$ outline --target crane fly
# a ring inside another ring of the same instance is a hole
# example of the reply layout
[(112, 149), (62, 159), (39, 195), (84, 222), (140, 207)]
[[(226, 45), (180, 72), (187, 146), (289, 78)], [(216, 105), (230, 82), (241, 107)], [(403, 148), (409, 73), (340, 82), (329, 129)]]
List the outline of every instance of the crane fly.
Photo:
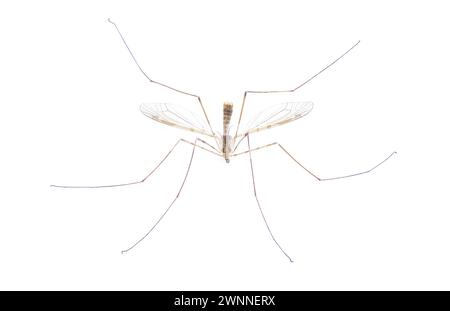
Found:
[[(200, 96), (180, 90), (152, 79), (142, 69), (125, 40), (117, 25), (109, 19), (107, 20), (115, 27), (122, 41), (138, 68), (149, 82), (196, 99), (203, 113), (202, 119), (178, 105), (169, 103), (143, 103), (140, 108), (143, 114), (155, 121), (195, 133), (199, 135), (193, 142), (182, 138), (177, 141), (156, 167), (141, 180), (126, 183), (95, 186), (78, 186), (52, 185), (52, 187), (65, 188), (101, 188), (127, 186), (145, 182), (163, 163), (180, 143), (192, 145), (192, 151), (185, 175), (177, 194), (165, 211), (148, 231), (136, 242), (121, 252), (126, 253), (135, 247), (147, 237), (163, 219), (178, 198), (184, 186), (190, 171), (195, 151), (198, 148), (223, 158), (228, 164), (233, 157), (248, 154), (252, 179), (254, 196), (263, 220), (272, 240), (289, 261), (294, 262), (280, 245), (272, 232), (259, 201), (256, 188), (252, 155), (253, 151), (274, 147), (278, 147), (299, 166), (318, 181), (325, 181), (346, 178), (369, 173), (385, 162), (394, 155), (395, 151), (370, 169), (351, 174), (327, 178), (321, 178), (308, 169), (302, 164), (280, 144), (276, 142), (252, 148), (250, 144), (250, 136), (255, 133), (291, 122), (307, 115), (313, 108), (313, 102), (287, 102), (276, 105), (262, 111), (244, 128), (240, 129), (241, 122), (246, 101), (249, 94), (291, 93), (302, 87), (341, 59), (358, 45), (359, 41), (328, 65), (295, 88), (284, 90), (256, 91), (244, 91), (236, 131), (232, 133), (230, 124), (233, 111), (233, 104), (229, 102), (223, 103), (223, 127), (221, 132), (213, 130)], [(246, 150), (238, 152), (238, 146), (246, 139)]]

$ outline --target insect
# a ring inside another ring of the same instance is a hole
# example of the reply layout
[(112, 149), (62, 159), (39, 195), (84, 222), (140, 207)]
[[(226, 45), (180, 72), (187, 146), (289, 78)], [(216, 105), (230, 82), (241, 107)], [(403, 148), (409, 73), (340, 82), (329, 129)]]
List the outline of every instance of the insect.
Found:
[[(312, 102), (289, 102), (276, 105), (260, 112), (257, 116), (246, 128), (242, 129), (240, 127), (247, 96), (251, 94), (272, 93), (291, 93), (302, 87), (341, 59), (358, 45), (360, 40), (349, 49), (317, 73), (295, 88), (287, 90), (255, 91), (245, 91), (240, 110), (236, 131), (232, 133), (230, 124), (233, 111), (233, 104), (229, 102), (223, 103), (223, 125), (222, 132), (214, 132), (211, 125), (200, 96), (180, 90), (150, 78), (140, 66), (116, 24), (109, 19), (108, 20), (115, 28), (133, 60), (143, 75), (151, 82), (160, 86), (196, 99), (203, 113), (202, 119), (177, 105), (165, 103), (151, 104), (141, 104), (141, 110), (144, 115), (158, 122), (183, 129), (200, 135), (204, 138), (197, 137), (193, 142), (181, 138), (173, 146), (156, 167), (141, 180), (126, 183), (95, 186), (78, 186), (52, 185), (52, 187), (65, 188), (99, 188), (129, 186), (145, 182), (163, 163), (180, 143), (192, 144), (192, 151), (185, 175), (177, 194), (165, 211), (148, 231), (138, 240), (128, 248), (122, 251), (122, 253), (128, 252), (144, 240), (156, 227), (166, 215), (178, 198), (184, 186), (189, 174), (195, 151), (198, 148), (208, 152), (216, 156), (223, 157), (228, 164), (232, 158), (248, 153), (255, 199), (263, 220), (272, 240), (289, 261), (293, 261), (276, 239), (272, 232), (259, 201), (255, 181), (252, 155), (254, 151), (271, 147), (278, 147), (298, 165), (309, 174), (319, 181), (323, 181), (346, 178), (369, 173), (391, 158), (397, 152), (393, 152), (383, 160), (370, 169), (352, 174), (328, 178), (320, 178), (303, 165), (280, 144), (276, 142), (252, 148), (250, 144), (250, 136), (255, 133), (294, 121), (307, 115), (313, 108)], [(244, 151), (237, 152), (237, 148), (245, 139), (247, 147)]]

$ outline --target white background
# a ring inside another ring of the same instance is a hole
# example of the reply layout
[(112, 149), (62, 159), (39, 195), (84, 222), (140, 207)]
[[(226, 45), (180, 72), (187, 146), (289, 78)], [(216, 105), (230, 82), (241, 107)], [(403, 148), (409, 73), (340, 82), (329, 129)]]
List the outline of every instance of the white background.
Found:
[[(342, 289), (450, 289), (449, 210), (448, 188), (449, 128), (449, 19), (445, 1), (275, 1), (76, 1), (18, 1), (0, 4), (0, 143), (0, 289), (40, 289), (259, 290)], [(277, 148), (253, 153), (260, 202), (277, 239), (295, 262), (291, 265), (270, 238), (253, 197), (248, 157), (236, 158), (229, 164), (200, 150), (196, 151), (190, 175), (178, 201), (150, 237), (126, 255), (120, 254), (147, 231), (173, 199), (184, 176), (191, 150), (190, 146), (178, 146), (164, 165), (143, 185), (105, 189), (50, 189), (49, 184), (95, 185), (133, 181), (142, 178), (157, 164), (179, 137), (194, 140), (192, 134), (158, 124), (139, 113), (140, 102), (175, 102), (197, 110), (196, 101), (148, 83), (133, 63), (108, 17), (117, 23), (142, 66), (152, 78), (201, 96), (216, 129), (220, 129), (222, 101), (233, 101), (238, 110), (245, 90), (286, 89), (299, 85), (359, 40), (359, 46), (326, 72), (292, 95), (248, 96), (248, 110), (285, 101), (313, 100), (316, 106), (307, 117), (283, 127), (255, 135), (252, 139), (253, 145), (279, 141), (308, 168), (323, 178), (368, 169), (395, 150), (398, 154), (369, 175), (318, 183)]]

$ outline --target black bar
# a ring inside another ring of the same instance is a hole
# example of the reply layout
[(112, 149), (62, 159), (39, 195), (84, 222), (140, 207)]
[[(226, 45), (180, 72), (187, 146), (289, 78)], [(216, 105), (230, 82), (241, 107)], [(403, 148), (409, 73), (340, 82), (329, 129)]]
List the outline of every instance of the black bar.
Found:
[(178, 292), (158, 291), (147, 292), (121, 291), (78, 291), (73, 292), (65, 291), (54, 292), (48, 291), (35, 292), (31, 291), (15, 292), (0, 292), (0, 300), (4, 306), (8, 302), (12, 303), (15, 310), (27, 305), (33, 306), (33, 309), (55, 307), (61, 309), (68, 307), (83, 310), (88, 307), (101, 307), (128, 308), (132, 307), (141, 310), (171, 310), (178, 311), (201, 310), (205, 311), (216, 310), (299, 310), (307, 306), (319, 310), (325, 308), (330, 311), (339, 308), (364, 310), (368, 307), (383, 310), (394, 306), (403, 307), (410, 305), (416, 307), (424, 306), (428, 311), (432, 305), (443, 302), (446, 306), (450, 296), (448, 292), (428, 292), (408, 291), (386, 292), (382, 291), (376, 292), (361, 291), (357, 292), (344, 291), (336, 292), (263, 291), (259, 292), (255, 291), (182, 291)]

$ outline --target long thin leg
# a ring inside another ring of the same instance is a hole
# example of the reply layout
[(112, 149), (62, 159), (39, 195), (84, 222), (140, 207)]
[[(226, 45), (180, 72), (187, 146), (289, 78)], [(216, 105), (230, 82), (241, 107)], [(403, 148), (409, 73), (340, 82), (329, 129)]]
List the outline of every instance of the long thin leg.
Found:
[(321, 178), (314, 174), (309, 170), (306, 168), (291, 155), (285, 148), (278, 144), (281, 149), (292, 159), (307, 172), (314, 177), (319, 181), (322, 181), (339, 179), (356, 176), (368, 173), (372, 171), (378, 167), (385, 162), (395, 154), (398, 153), (395, 151), (390, 154), (390, 155), (373, 167), (371, 169), (364, 171), (356, 173), (345, 175), (335, 177), (325, 178)]
[(233, 154), (237, 149), (238, 147), (245, 138), (246, 135), (244, 135), (238, 142), (235, 146), (235, 147), (232, 152)]
[(394, 151), (390, 155), (373, 167), (371, 169), (364, 171), (356, 173), (345, 175), (335, 177), (325, 178), (321, 178), (317, 176), (317, 175), (313, 173), (304, 166), (297, 160), (280, 144), (276, 142), (269, 144), (265, 145), (255, 148), (238, 153), (231, 155), (232, 156), (236, 156), (248, 153), (268, 147), (277, 145), (278, 146), (293, 160), (301, 167), (307, 172), (319, 181), (323, 181), (339, 179), (356, 176), (368, 173), (372, 171), (381, 165), (389, 159), (395, 154), (398, 152)]
[[(279, 144), (275, 142), (273, 143), (272, 143), (265, 145), (254, 148), (252, 148), (252, 149), (237, 153), (230, 155), (233, 157), (245, 154), (265, 148)], [(247, 133), (244, 137), (244, 138), (249, 135)]]
[[(162, 164), (165, 161), (175, 148), (180, 142), (180, 141), (189, 144), (193, 145), (195, 144), (191, 142), (184, 139), (179, 139), (175, 144), (160, 162), (146, 177), (141, 180), (125, 183), (108, 185), (86, 186), (77, 186), (55, 185), (50, 185), (51, 187), (64, 188), (104, 188), (117, 187), (133, 185), (142, 183), (146, 181)], [(208, 149), (204, 148), (200, 146), (196, 146), (202, 149), (212, 153), (220, 156), (221, 155)], [(202, 140), (198, 139), (200, 141), (205, 143), (207, 143)]]
[(131, 50), (126, 42), (117, 25), (112, 21), (108, 18), (109, 22), (114, 25), (124, 44), (141, 73), (147, 78), (149, 82), (154, 83), (179, 93), (190, 96), (195, 97), (198, 101), (200, 105), (205, 117), (211, 132), (212, 136), (214, 136), (214, 132), (213, 131), (208, 117), (201, 100), (200, 96), (180, 90), (160, 82), (151, 79), (144, 71), (137, 61)]
[[(199, 138), (198, 139), (199, 141), (208, 146), (216, 152), (212, 152), (215, 153), (217, 155), (221, 156), (223, 155), (219, 154), (220, 151), (215, 147), (207, 142)], [(197, 146), (200, 147), (201, 149), (201, 146)], [(209, 149), (208, 151), (210, 151)]]
[(122, 254), (127, 252), (134, 248), (136, 246), (141, 242), (151, 233), (164, 217), (178, 198), (183, 188), (189, 173), (191, 166), (196, 146), (198, 148), (197, 143), (198, 139), (196, 139), (193, 145), (193, 148), (191, 156), (187, 170), (185, 176), (177, 194), (173, 201), (160, 217), (157, 221), (146, 234), (130, 247), (127, 249), (122, 251)]
[(252, 177), (254, 193), (255, 198), (259, 208), (261, 215), (270, 234), (273, 240), (278, 247), (283, 253), (290, 261), (290, 262), (294, 262), (293, 261), (290, 257), (283, 249), (277, 241), (274, 236), (269, 226), (258, 199), (256, 188), (254, 175), (253, 164), (251, 154), (249, 135), (247, 135), (248, 148), (249, 148), (248, 152), (249, 154), (250, 162)]
[(269, 93), (286, 93), (293, 92), (297, 90), (312, 80), (334, 64), (342, 58), (360, 43), (360, 41), (353, 45), (353, 46), (340, 56), (317, 73), (311, 77), (309, 78), (298, 86), (292, 89), (286, 90), (282, 90), (260, 91), (245, 91), (244, 94), (242, 103), (238, 122), (234, 139), (237, 137), (240, 124), (242, 117), (246, 99), (248, 93), (256, 94)]

